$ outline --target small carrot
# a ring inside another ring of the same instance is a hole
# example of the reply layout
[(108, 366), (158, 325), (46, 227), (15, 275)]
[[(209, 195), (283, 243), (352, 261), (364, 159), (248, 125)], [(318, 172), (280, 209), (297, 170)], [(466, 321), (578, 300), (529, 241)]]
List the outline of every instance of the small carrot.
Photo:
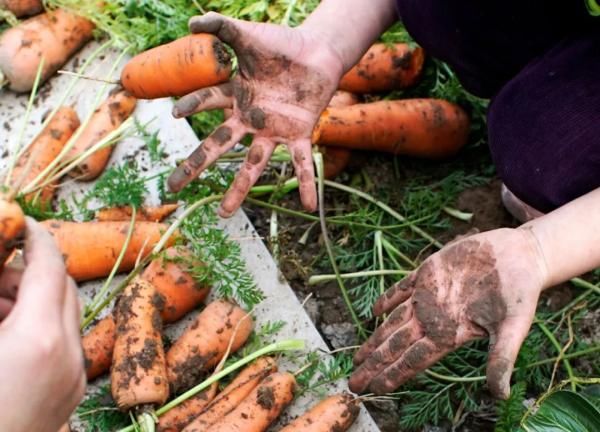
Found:
[[(265, 378), (237, 407), (218, 422), (210, 427), (210, 432), (239, 432), (243, 431), (260, 432), (264, 432), (289, 404), (293, 400), (296, 383), (294, 375), (287, 373), (277, 372)], [(185, 432), (204, 432), (205, 430), (199, 429)]]
[(49, 78), (80, 48), (91, 39), (94, 26), (92, 22), (75, 14), (62, 9), (57, 9), (33, 17), (5, 31), (0, 38), (0, 69), (8, 80), (12, 90), (19, 92), (26, 92), (32, 89), (41, 60), (45, 59), (41, 75), (42, 83)]
[(224, 46), (219, 39), (212, 35), (206, 34), (196, 34), (183, 37), (173, 42), (152, 49), (138, 55), (128, 62), (121, 74), (121, 84), (138, 99), (151, 99), (172, 96), (182, 96), (201, 88), (210, 86), (224, 82), (229, 78), (231, 71), (230, 57)]
[[(147, 206), (137, 209), (136, 214), (136, 220), (140, 221), (161, 222), (177, 210), (179, 204), (167, 204), (156, 207)], [(96, 220), (101, 221), (130, 221), (133, 211), (132, 207), (128, 206), (123, 207), (118, 207), (106, 208), (96, 211)]]
[[(161, 316), (164, 323), (171, 323), (176, 322), (203, 302), (210, 291), (210, 287), (198, 284), (190, 273), (189, 266), (201, 265), (192, 261), (190, 252), (186, 249), (181, 247), (173, 247), (166, 250), (164, 254), (153, 260), (142, 274), (142, 278), (153, 284), (157, 291), (162, 297), (164, 303), (161, 309)], [(98, 322), (82, 339), (87, 379), (91, 380), (108, 371), (111, 363), (115, 336), (114, 330), (115, 326), (113, 314), (109, 315)]]
[(23, 241), (26, 227), (25, 216), (20, 206), (11, 198), (0, 192), (0, 274), (5, 263), (11, 255), (16, 247)]
[(283, 428), (280, 432), (345, 432), (352, 426), (359, 414), (359, 408), (358, 399), (347, 393), (327, 397), (303, 415), (299, 417)]
[(420, 76), (423, 68), (425, 57), (424, 51), (419, 47), (412, 48), (406, 44), (399, 43), (392, 45), (379, 43), (372, 46), (362, 58), (359, 63), (344, 75), (339, 85), (340, 89), (356, 93), (376, 93), (405, 88), (414, 85)]
[(31, 16), (40, 13), (43, 9), (43, 5), (41, 0), (0, 0), (0, 9), (5, 9), (13, 13), (16, 17)]
[(218, 389), (218, 383), (215, 383), (208, 389), (188, 399), (181, 404), (166, 413), (160, 417), (156, 428), (157, 432), (180, 432), (188, 424), (214, 400)]
[(116, 331), (115, 319), (111, 312), (109, 315), (97, 322), (95, 326), (82, 338), (82, 347), (84, 355), (84, 364), (88, 381), (98, 377), (109, 369), (112, 362)]
[(313, 132), (312, 141), (319, 145), (378, 151), (424, 158), (442, 158), (452, 156), (466, 144), (469, 133), (469, 117), (459, 106), (443, 100), (431, 99), (410, 99), (408, 100), (384, 101), (338, 108), (329, 108), (322, 115)]
[(232, 338), (231, 352), (238, 350), (246, 341), (253, 329), (253, 320), (242, 308), (220, 299), (209, 304), (171, 347), (167, 353), (168, 376), (172, 392), (176, 394), (193, 386), (204, 374), (218, 363), (225, 354)]
[[(111, 132), (118, 128), (134, 111), (136, 106), (137, 100), (126, 91), (116, 87), (109, 95), (106, 101), (98, 107), (77, 139), (66, 157), (68, 159), (73, 159), (92, 147), (105, 137)], [(104, 171), (114, 148), (114, 144), (98, 150), (84, 160), (69, 173), (70, 176), (75, 177), (79, 180), (92, 180), (98, 177)]]
[[(58, 220), (48, 220), (41, 223), (52, 234), (64, 258), (69, 275), (77, 281), (84, 281), (108, 276), (115, 264), (127, 237), (130, 223), (125, 221), (121, 222), (69, 222)], [(148, 255), (166, 230), (167, 226), (163, 224), (151, 222), (136, 222), (128, 247), (118, 270), (122, 272), (131, 270), (139, 256), (144, 257)], [(168, 240), (167, 246), (171, 246), (179, 236), (176, 234)]]
[[(79, 120), (75, 111), (71, 107), (65, 106), (59, 108), (47, 125), (37, 136), (31, 144), (16, 162), (12, 175), (12, 180), (17, 190), (20, 185), (26, 185), (38, 177), (50, 163), (56, 159), (72, 135), (79, 126)], [(30, 194), (26, 197), (28, 201), (32, 201), (37, 200), (42, 208), (49, 206), (54, 196), (56, 184), (49, 184), (43, 188), (39, 194), (36, 192)]]
[(263, 357), (258, 359), (243, 370), (238, 375), (217, 397), (213, 402), (184, 428), (182, 432), (196, 432), (206, 430), (219, 421), (241, 403), (261, 381), (269, 375), (277, 371), (277, 366), (275, 360), (270, 357)]
[(160, 317), (158, 295), (151, 283), (138, 278), (126, 287), (115, 305), (116, 337), (111, 373), (111, 393), (119, 409), (126, 411), (132, 408), (145, 408), (164, 404), (169, 396), (169, 390), (166, 372), (166, 362), (162, 342), (162, 321)]

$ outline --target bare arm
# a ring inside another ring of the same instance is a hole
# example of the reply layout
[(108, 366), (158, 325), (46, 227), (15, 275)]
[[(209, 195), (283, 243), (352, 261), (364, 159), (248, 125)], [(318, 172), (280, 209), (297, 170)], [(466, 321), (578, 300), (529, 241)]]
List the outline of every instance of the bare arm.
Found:
[(551, 287), (576, 276), (600, 267), (600, 189), (597, 189), (548, 214), (529, 222), (520, 228), (530, 229), (538, 241), (544, 258), (547, 274), (545, 288)]
[(305, 21), (300, 27), (302, 31), (316, 35), (337, 52), (344, 67), (344, 71), (348, 70), (355, 64), (374, 41), (397, 20), (395, 5), (395, 0), (323, 0), (318, 7)]

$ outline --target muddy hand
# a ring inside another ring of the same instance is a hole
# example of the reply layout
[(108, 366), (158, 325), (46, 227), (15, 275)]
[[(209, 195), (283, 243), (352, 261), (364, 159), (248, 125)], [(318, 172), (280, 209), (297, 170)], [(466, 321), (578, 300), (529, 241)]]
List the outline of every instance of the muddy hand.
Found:
[(281, 26), (238, 21), (212, 12), (190, 20), (190, 30), (194, 33), (212, 33), (233, 48), (238, 56), (239, 72), (229, 83), (199, 90), (180, 99), (173, 110), (176, 117), (185, 117), (204, 110), (233, 108), (233, 115), (212, 133), (175, 171), (169, 179), (169, 188), (174, 191), (180, 190), (246, 135), (252, 134), (254, 139), (247, 156), (230, 189), (223, 199), (219, 212), (223, 217), (229, 217), (238, 209), (250, 189), (258, 179), (278, 142), (288, 146), (299, 182), (302, 202), (307, 210), (314, 211), (317, 205), (310, 137), (314, 125), (333, 94), (342, 73), (341, 63), (333, 51), (316, 38), (301, 31)]
[(386, 320), (356, 354), (354, 360), (357, 367), (350, 380), (351, 390), (360, 393), (368, 390), (378, 394), (391, 392), (407, 381), (468, 341), (489, 336), (490, 346), (487, 373), (488, 386), (493, 395), (500, 398), (508, 397), (510, 390), (510, 378), (516, 358), (533, 320), (537, 303), (547, 273), (544, 261), (534, 236), (526, 229), (501, 229), (476, 235), (454, 242), (429, 258), (413, 273), (387, 291), (377, 302), (374, 308), (375, 315), (389, 314)]

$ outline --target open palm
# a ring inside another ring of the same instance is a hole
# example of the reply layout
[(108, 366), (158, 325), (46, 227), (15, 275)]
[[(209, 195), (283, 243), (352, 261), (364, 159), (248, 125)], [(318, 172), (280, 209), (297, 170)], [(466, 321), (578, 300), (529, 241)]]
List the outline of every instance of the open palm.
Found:
[(288, 146), (299, 182), (302, 202), (307, 211), (315, 211), (317, 204), (310, 136), (319, 116), (333, 95), (343, 71), (341, 62), (332, 50), (314, 38), (304, 34), (300, 30), (276, 25), (239, 21), (213, 13), (191, 19), (190, 30), (194, 33), (212, 33), (233, 48), (238, 58), (239, 72), (229, 83), (199, 90), (180, 99), (174, 109), (174, 115), (179, 118), (210, 109), (233, 108), (233, 115), (214, 131), (175, 171), (169, 179), (169, 188), (174, 191), (180, 190), (238, 142), (247, 134), (252, 134), (254, 138), (246, 158), (231, 187), (223, 199), (219, 212), (222, 217), (229, 217), (238, 209), (250, 189), (259, 178), (277, 144), (282, 143)]

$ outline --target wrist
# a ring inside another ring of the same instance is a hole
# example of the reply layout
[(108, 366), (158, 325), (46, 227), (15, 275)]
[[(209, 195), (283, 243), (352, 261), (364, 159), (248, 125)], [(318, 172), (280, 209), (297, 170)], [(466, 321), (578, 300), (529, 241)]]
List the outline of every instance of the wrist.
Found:
[(530, 252), (533, 255), (534, 267), (531, 271), (536, 271), (539, 275), (542, 291), (555, 285), (550, 269), (548, 265), (547, 255), (542, 242), (540, 239), (540, 233), (535, 230), (535, 228), (529, 225), (523, 225), (516, 229), (524, 236)]

